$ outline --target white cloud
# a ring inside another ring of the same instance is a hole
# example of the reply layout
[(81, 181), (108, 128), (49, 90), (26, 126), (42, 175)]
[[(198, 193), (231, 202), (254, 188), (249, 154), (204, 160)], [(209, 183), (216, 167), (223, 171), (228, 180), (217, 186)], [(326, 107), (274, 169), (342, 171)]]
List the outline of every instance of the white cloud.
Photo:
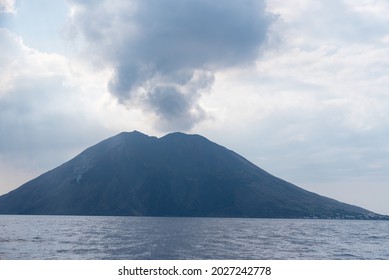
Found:
[(16, 13), (15, 6), (15, 0), (0, 0), (0, 14), (3, 13)]

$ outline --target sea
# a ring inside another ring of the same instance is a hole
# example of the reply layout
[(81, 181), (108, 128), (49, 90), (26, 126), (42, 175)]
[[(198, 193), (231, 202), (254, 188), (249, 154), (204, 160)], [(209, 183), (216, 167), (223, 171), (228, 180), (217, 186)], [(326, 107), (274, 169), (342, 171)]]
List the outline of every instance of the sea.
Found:
[(0, 215), (0, 259), (11, 260), (86, 260), (99, 260), (103, 259), (116, 260), (195, 260), (199, 259), (238, 260), (323, 260), (342, 260), (389, 259), (389, 221), (290, 219), (216, 218), (135, 217), (65, 216), (34, 216)]

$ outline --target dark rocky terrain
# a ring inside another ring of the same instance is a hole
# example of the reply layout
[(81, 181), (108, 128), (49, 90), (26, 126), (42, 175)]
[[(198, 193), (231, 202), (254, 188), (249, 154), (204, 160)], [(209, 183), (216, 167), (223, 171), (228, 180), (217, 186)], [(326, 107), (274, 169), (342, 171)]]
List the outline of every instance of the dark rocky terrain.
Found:
[(17, 189), (0, 197), (0, 213), (5, 214), (77, 215), (118, 215), (143, 216), (234, 217), (287, 218), (337, 218), (360, 219), (383, 219), (388, 218), (362, 208), (350, 205), (310, 192), (269, 174), (234, 152), (214, 143), (199, 135), (188, 135), (181, 133), (172, 133), (160, 138), (151, 137), (135, 131), (130, 133), (121, 133), (89, 148), (68, 162), (26, 183)]

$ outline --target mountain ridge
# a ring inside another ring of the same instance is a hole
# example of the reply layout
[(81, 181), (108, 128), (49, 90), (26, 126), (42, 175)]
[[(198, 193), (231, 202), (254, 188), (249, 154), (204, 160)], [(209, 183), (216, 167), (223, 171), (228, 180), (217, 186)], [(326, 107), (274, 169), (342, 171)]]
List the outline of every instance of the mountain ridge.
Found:
[(384, 219), (385, 217), (362, 208), (337, 201), (308, 191), (272, 175), (236, 153), (197, 134), (190, 135), (179, 132), (170, 133), (160, 138), (149, 136), (138, 131), (120, 133), (86, 149), (74, 158), (26, 183), (13, 191), (0, 197), (0, 213), (5, 214), (96, 215), (157, 216), (220, 217), (291, 218), (323, 218)]

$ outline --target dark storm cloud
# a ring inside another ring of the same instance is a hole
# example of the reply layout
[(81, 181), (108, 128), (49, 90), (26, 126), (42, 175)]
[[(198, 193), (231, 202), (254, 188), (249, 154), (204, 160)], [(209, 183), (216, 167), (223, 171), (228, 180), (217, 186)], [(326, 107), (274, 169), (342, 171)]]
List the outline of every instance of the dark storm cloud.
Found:
[[(140, 106), (153, 112), (159, 120), (179, 129), (188, 129), (204, 117), (205, 113), (199, 106), (197, 101), (203, 92), (212, 85), (214, 73), (221, 69), (249, 64), (257, 59), (260, 48), (266, 39), (271, 17), (266, 13), (264, 2), (255, 0), (187, 0), (183, 1), (171, 0), (137, 0), (135, 1), (101, 1), (95, 2), (73, 1), (74, 12), (71, 19), (70, 33), (82, 35), (87, 43), (87, 51), (91, 54), (96, 65), (110, 66), (113, 70), (113, 75), (109, 83), (109, 91), (116, 96), (121, 103)], [(183, 122), (180, 118), (187, 118)]]

